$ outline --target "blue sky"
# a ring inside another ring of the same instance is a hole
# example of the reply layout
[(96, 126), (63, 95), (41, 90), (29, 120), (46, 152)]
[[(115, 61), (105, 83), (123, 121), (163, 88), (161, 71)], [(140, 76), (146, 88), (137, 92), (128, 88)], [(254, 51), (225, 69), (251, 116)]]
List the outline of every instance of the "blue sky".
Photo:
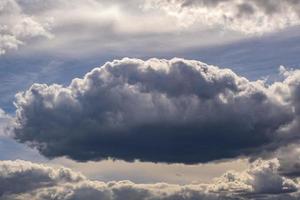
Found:
[(181, 49), (168, 49), (161, 52), (153, 52), (143, 48), (137, 49), (123, 53), (118, 52), (114, 54), (109, 52), (97, 54), (97, 49), (92, 55), (76, 56), (66, 56), (52, 52), (46, 52), (32, 53), (28, 52), (27, 47), (23, 46), (17, 51), (13, 51), (1, 56), (1, 77), (5, 86), (1, 88), (1, 107), (5, 110), (10, 113), (14, 112), (13, 100), (16, 93), (26, 89), (35, 82), (48, 84), (55, 83), (67, 85), (74, 77), (81, 77), (86, 73), (95, 67), (100, 66), (108, 61), (125, 57), (147, 59), (155, 57), (160, 58), (171, 58), (175, 57), (198, 60), (214, 65), (226, 67), (232, 69), (237, 73), (250, 79), (255, 80), (264, 77), (269, 77), (272, 81), (272, 77), (278, 75), (278, 70), (281, 65), (291, 68), (297, 69), (299, 61), (299, 27), (293, 27), (285, 30), (260, 36), (247, 36), (246, 38), (229, 43), (215, 45), (211, 45), (207, 47), (197, 47)]

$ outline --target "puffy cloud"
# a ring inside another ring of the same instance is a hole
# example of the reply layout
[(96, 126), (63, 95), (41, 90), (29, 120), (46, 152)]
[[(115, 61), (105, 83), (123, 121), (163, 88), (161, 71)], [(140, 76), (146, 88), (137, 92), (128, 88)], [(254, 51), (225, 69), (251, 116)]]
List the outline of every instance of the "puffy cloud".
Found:
[(248, 34), (270, 32), (276, 30), (282, 29), (289, 26), (299, 25), (300, 21), (300, 0), (267, 0), (263, 1), (259, 0), (253, 0), (249, 1), (245, 0), (183, 0), (151, 0), (148, 7), (153, 8), (161, 9), (170, 15), (179, 19), (180, 23), (184, 26), (188, 26), (196, 22), (199, 22), (203, 24), (214, 26), (223, 26), (230, 29), (243, 32)]
[(99, 160), (111, 158), (132, 161), (137, 159), (143, 161), (177, 163), (197, 163), (243, 156), (252, 156), (278, 148), (284, 145), (298, 141), (299, 124), (297, 99), (299, 95), (299, 71), (290, 71), (282, 70), (286, 77), (284, 81), (268, 85), (261, 81), (251, 81), (237, 75), (229, 69), (222, 69), (196, 61), (179, 59), (166, 60), (152, 59), (146, 61), (126, 58), (110, 62), (87, 73), (83, 79), (74, 79), (70, 85), (66, 87), (59, 85), (34, 84), (30, 89), (17, 95), (16, 106), (16, 126), (14, 130), (14, 136), (18, 141), (37, 148), (42, 154), (50, 158), (62, 156), (66, 156), (79, 161)]
[(34, 164), (30, 162), (20, 161), (1, 161), (0, 166), (0, 197), (2, 197), (11, 194), (16, 194), (38, 189), (38, 188), (43, 187), (48, 187), (56, 185), (60, 183), (64, 183), (64, 182), (68, 183), (77, 182), (84, 179), (82, 175), (74, 173), (68, 169), (63, 168), (56, 170), (45, 166)]
[(136, 184), (129, 181), (107, 182), (93, 181), (88, 179), (82, 175), (65, 168), (56, 168), (24, 161), (19, 160), (15, 161), (0, 161), (0, 199), (9, 199), (13, 200), (28, 199), (40, 200), (49, 199), (71, 200), (82, 199), (90, 199), (117, 200), (121, 199), (158, 200), (172, 200), (176, 199), (181, 200), (206, 199), (204, 200), (231, 199), (272, 199), (276, 198), (295, 199), (299, 198), (298, 189), (299, 185), (296, 181), (280, 176), (277, 172), (279, 165), (277, 160), (262, 161), (258, 161), (252, 164), (249, 169), (240, 173), (232, 172), (228, 172), (221, 177), (216, 179), (212, 183), (206, 184), (178, 185), (165, 183), (145, 184)]
[(38, 20), (33, 16), (28, 15), (23, 13), (22, 9), (19, 5), (15, 0), (2, 0), (0, 3), (0, 55), (6, 53), (7, 50), (16, 49), (20, 46), (34, 38), (39, 37), (43, 37), (50, 38), (54, 36), (49, 32), (49, 23), (45, 21), (43, 23)]
[(216, 179), (214, 184), (208, 187), (212, 191), (218, 191), (216, 192), (224, 191), (236, 193), (242, 193), (265, 194), (277, 194), (293, 192), (297, 191), (298, 187), (296, 183), (292, 180), (284, 177), (278, 174), (278, 170), (280, 167), (279, 161), (276, 159), (265, 161), (259, 159), (251, 164), (249, 168), (243, 172), (239, 173), (233, 171), (225, 173), (222, 177)]
[[(283, 67), (281, 67), (281, 72), (286, 78), (283, 84), (278, 83), (276, 87), (281, 94), (286, 95), (284, 91), (288, 91), (287, 98), (289, 98), (292, 103), (294, 112), (295, 112), (295, 116), (292, 122), (288, 126), (283, 129), (283, 133), (285, 137), (289, 138), (289, 141), (293, 141), (295, 134), (299, 139), (300, 121), (300, 86), (299, 88), (300, 80), (300, 70), (292, 70), (288, 71)], [(299, 176), (300, 172), (300, 154), (299, 141), (295, 142), (290, 142), (292, 144), (286, 145), (278, 150), (272, 154), (267, 156), (272, 156), (277, 157), (280, 161), (281, 165), (280, 169), (281, 173), (290, 176), (294, 177), (295, 176)]]
[(300, 152), (299, 143), (295, 143), (297, 144), (293, 144), (285, 146), (279, 149), (272, 154), (270, 155), (266, 155), (266, 159), (271, 157), (275, 157), (279, 160), (280, 164), (279, 172), (285, 176), (292, 177), (292, 178), (299, 177), (300, 175)]

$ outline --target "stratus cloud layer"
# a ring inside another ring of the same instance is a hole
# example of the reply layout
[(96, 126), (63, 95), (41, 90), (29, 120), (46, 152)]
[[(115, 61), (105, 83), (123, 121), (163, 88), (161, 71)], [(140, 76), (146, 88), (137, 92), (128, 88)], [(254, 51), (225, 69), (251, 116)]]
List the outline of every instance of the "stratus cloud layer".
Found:
[(43, 37), (50, 38), (54, 36), (48, 31), (49, 27), (49, 22), (41, 23), (35, 18), (22, 12), (22, 8), (19, 5), (15, 0), (1, 0), (0, 5), (0, 55), (6, 53), (7, 50), (16, 49), (21, 45), (29, 41), (30, 39), (38, 37)]
[(183, 26), (188, 26), (196, 22), (200, 22), (204, 24), (213, 26), (218, 25), (237, 31), (239, 31), (250, 34), (268, 32), (284, 28), (288, 26), (299, 25), (300, 21), (300, 1), (298, 0), (252, 0), (186, 0), (150, 0), (147, 7), (161, 9), (170, 15), (178, 18)]
[[(27, 44), (24, 53), (37, 52), (52, 52), (68, 55), (89, 55), (101, 52), (122, 53), (129, 51), (135, 53), (146, 52), (164, 52), (184, 49), (226, 43), (246, 37), (244, 33), (250, 34), (270, 32), (299, 24), (299, 0), (280, 0), (268, 1), (254, 0), (250, 1), (242, 0), (202, 0), (198, 1), (184, 0), (132, 0), (124, 1), (116, 0), (112, 1), (102, 0), (75, 0), (71, 1), (63, 0), (1, 0), (0, 5), (0, 51), (3, 55), (7, 50), (16, 49), (21, 45)], [(180, 43), (174, 41), (181, 41)]]
[(229, 69), (222, 69), (196, 61), (180, 59), (165, 60), (151, 59), (146, 61), (126, 58), (110, 62), (89, 72), (83, 79), (74, 79), (68, 87), (57, 85), (34, 84), (30, 89), (17, 95), (16, 106), (16, 126), (14, 132), (15, 138), (22, 143), (28, 143), (36, 148), (44, 155), (48, 157), (68, 156), (73, 159), (83, 161), (113, 158), (131, 161), (138, 159), (143, 161), (177, 163), (196, 163), (243, 156), (256, 156), (263, 152), (267, 152), (288, 144), (298, 142), (300, 108), (299, 104), (300, 84), (300, 71), (293, 71), (289, 72), (282, 69), (282, 73), (286, 76), (285, 80), (268, 85), (261, 81), (251, 81), (237, 75)]
[(260, 160), (252, 164), (250, 168), (240, 173), (234, 172), (228, 172), (208, 184), (178, 185), (164, 183), (148, 184), (136, 184), (129, 181), (109, 182), (92, 181), (80, 174), (65, 168), (55, 168), (29, 162), (19, 160), (15, 161), (0, 161), (0, 199), (23, 200), (27, 199), (40, 200), (52, 199), (67, 200), (87, 199), (92, 200), (100, 199), (105, 200), (137, 199), (142, 200), (172, 200), (176, 199), (181, 200), (206, 199), (204, 200), (231, 199), (283, 199), (299, 199), (299, 185), (298, 181), (289, 179), (281, 176), (277, 173), (279, 165), (277, 159), (265, 161)]

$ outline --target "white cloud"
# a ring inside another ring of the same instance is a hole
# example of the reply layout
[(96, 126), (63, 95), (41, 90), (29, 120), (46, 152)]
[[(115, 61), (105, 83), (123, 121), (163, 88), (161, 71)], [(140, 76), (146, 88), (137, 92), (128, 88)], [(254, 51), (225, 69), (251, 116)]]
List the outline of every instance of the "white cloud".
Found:
[(214, 192), (226, 191), (234, 193), (243, 193), (247, 192), (249, 193), (272, 194), (276, 194), (292, 192), (296, 191), (298, 189), (298, 185), (293, 181), (278, 174), (278, 169), (280, 166), (278, 159), (274, 159), (268, 161), (258, 160), (251, 164), (249, 168), (243, 172), (239, 173), (232, 171), (225, 173), (222, 177), (215, 179), (216, 183), (209, 187)]
[(171, 16), (173, 16), (178, 19), (179, 23), (183, 26), (187, 27), (195, 23), (199, 23), (203, 25), (216, 26), (221, 26), (225, 28), (249, 34), (259, 34), (279, 30), (290, 26), (299, 25), (300, 21), (299, 15), (300, 13), (300, 2), (291, 0), (279, 0), (269, 1), (253, 0), (249, 1), (243, 0), (217, 0), (213, 1), (201, 0), (167, 0), (169, 1), (161, 0), (149, 0), (147, 7), (150, 8), (161, 9)]
[(95, 199), (112, 200), (129, 199), (150, 200), (169, 200), (173, 199), (184, 200), (203, 199), (207, 200), (228, 199), (238, 199), (247, 196), (251, 199), (259, 195), (264, 199), (270, 199), (287, 197), (290, 199), (297, 199), (299, 196), (297, 191), (299, 186), (296, 181), (280, 176), (277, 172), (279, 165), (277, 160), (272, 160), (264, 161), (260, 160), (252, 164), (250, 168), (240, 173), (234, 172), (228, 172), (221, 177), (208, 184), (204, 184), (180, 185), (163, 183), (147, 184), (136, 184), (127, 180), (121, 181), (103, 182), (90, 180), (80, 174), (65, 168), (55, 168), (29, 162), (18, 160), (16, 161), (0, 161), (0, 199), (7, 199), (16, 200), (25, 199), (44, 200), (49, 199), (72, 200), (87, 199), (91, 200)]
[(17, 49), (19, 46), (24, 44), (30, 40), (37, 37), (41, 37), (52, 38), (53, 36), (48, 30), (46, 22), (44, 24), (38, 20), (34, 17), (23, 13), (22, 9), (19, 5), (15, 0), (2, 0), (0, 3), (0, 24), (1, 22), (0, 31), (0, 54), (4, 54), (8, 50)]
[(0, 20), (5, 27), (0, 28), (7, 31), (1, 31), (0, 44), (2, 54), (9, 49), (15, 49), (21, 45), (28, 44), (23, 53), (32, 53), (44, 51), (67, 56), (99, 54), (103, 52), (111, 54), (124, 54), (130, 51), (138, 54), (142, 52), (164, 52), (198, 47), (202, 47), (230, 42), (245, 38), (245, 34), (271, 32), (288, 27), (299, 24), (299, 17), (297, 13), (298, 4), (288, 1), (275, 4), (279, 8), (277, 12), (270, 12), (272, 3), (263, 4), (258, 1), (247, 2), (238, 0), (228, 1), (206, 1), (202, 4), (197, 1), (180, 0), (164, 1), (155, 0), (147, 1), (134, 0), (126, 1), (106, 1), (90, 0), (86, 1), (80, 0), (73, 1), (59, 0), (28, 0), (24, 1), (12, 0), (5, 0), (0, 7), (5, 12), (0, 16)]

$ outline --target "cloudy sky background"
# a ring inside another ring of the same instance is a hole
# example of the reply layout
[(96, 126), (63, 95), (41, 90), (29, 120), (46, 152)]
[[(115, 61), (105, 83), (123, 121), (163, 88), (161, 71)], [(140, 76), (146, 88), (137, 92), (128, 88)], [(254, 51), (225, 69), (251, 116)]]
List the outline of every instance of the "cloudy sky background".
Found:
[[(47, 199), (57, 197), (64, 199), (91, 199), (101, 196), (105, 199), (179, 199), (272, 198), (297, 199), (299, 195), (300, 155), (299, 143), (300, 119), (300, 74), (298, 70), (300, 65), (300, 0), (250, 0), (132, 0), (126, 1), (86, 0), (0, 0), (0, 7), (0, 153), (0, 199)], [(13, 187), (16, 180), (20, 181), (20, 187)]]

